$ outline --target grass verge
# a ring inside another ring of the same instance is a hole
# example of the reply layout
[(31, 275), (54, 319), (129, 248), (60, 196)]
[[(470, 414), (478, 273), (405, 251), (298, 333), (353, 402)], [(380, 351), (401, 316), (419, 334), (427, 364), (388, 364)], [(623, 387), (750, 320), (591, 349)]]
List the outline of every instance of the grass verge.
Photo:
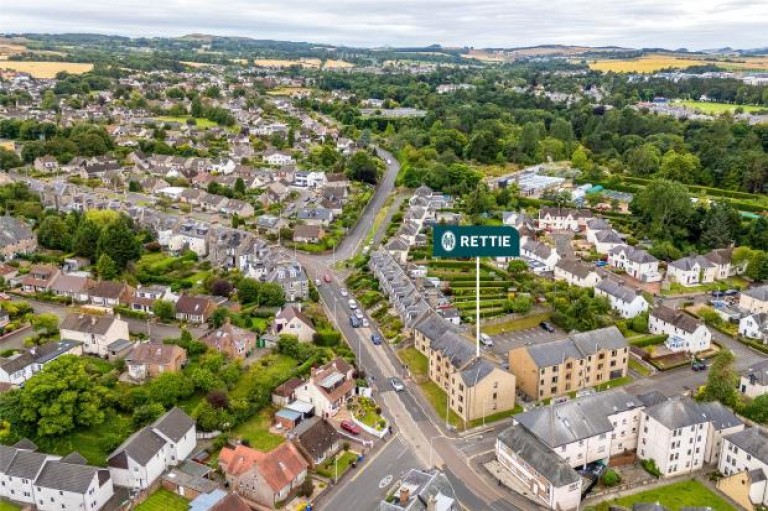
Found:
[(508, 321), (485, 326), (482, 327), (482, 331), (489, 335), (497, 335), (503, 333), (522, 330), (525, 330), (536, 327), (543, 321), (547, 321), (550, 317), (550, 312), (533, 314), (516, 319)]
[(630, 510), (635, 503), (657, 503), (673, 511), (678, 511), (684, 508), (707, 508), (713, 511), (735, 511), (735, 508), (700, 482), (695, 480), (690, 480), (659, 487), (654, 489), (610, 501), (600, 503), (592, 507), (588, 507), (586, 511), (608, 511), (612, 505), (625, 507)]

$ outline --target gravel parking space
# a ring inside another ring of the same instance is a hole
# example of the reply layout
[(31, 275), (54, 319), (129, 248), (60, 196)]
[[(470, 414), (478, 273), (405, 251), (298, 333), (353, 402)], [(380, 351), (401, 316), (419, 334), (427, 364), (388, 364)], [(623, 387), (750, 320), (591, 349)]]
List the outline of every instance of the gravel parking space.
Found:
[(555, 332), (550, 333), (539, 327), (527, 329), (498, 335), (492, 337), (494, 342), (493, 351), (505, 359), (509, 351), (516, 348), (530, 344), (537, 344), (565, 338), (567, 334), (563, 331), (556, 329)]

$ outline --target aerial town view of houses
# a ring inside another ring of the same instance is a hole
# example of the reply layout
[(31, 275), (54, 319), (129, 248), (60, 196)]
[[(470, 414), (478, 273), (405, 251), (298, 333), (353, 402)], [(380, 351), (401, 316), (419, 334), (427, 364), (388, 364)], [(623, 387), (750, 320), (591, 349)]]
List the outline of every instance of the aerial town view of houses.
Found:
[[(114, 29), (63, 30), (41, 13), (39, 30), (25, 30), (26, 7), (16, 6), (0, 31), (0, 511), (245, 511), (249, 510), (508, 511), (719, 511), (768, 509), (768, 50), (661, 50), (655, 39), (624, 46), (507, 45), (509, 49), (415, 44), (365, 45), (285, 42), (297, 28), (280, 38), (213, 36), (197, 33), (179, 37), (116, 28), (127, 7), (114, 7)], [(519, 249), (502, 256), (460, 258), (437, 254), (441, 229), (473, 227), (519, 233)]]

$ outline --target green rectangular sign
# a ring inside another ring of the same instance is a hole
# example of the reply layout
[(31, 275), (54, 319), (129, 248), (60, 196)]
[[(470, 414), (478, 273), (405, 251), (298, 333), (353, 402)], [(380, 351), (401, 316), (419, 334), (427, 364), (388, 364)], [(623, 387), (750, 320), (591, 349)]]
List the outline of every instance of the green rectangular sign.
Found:
[(433, 233), (433, 256), (451, 258), (484, 257), (516, 257), (520, 255), (520, 236), (518, 230), (509, 226), (469, 226), (435, 225)]

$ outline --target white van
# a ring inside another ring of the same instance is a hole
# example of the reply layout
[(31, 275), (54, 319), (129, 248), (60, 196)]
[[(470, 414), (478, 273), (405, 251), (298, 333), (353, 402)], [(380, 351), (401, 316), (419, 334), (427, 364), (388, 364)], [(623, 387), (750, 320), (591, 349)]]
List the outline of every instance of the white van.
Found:
[(357, 304), (356, 303), (353, 299), (349, 299), (348, 304), (349, 308), (353, 310), (354, 310), (357, 308)]
[(480, 343), (485, 347), (489, 348), (493, 346), (493, 341), (492, 339), (489, 335), (482, 333), (480, 335)]

